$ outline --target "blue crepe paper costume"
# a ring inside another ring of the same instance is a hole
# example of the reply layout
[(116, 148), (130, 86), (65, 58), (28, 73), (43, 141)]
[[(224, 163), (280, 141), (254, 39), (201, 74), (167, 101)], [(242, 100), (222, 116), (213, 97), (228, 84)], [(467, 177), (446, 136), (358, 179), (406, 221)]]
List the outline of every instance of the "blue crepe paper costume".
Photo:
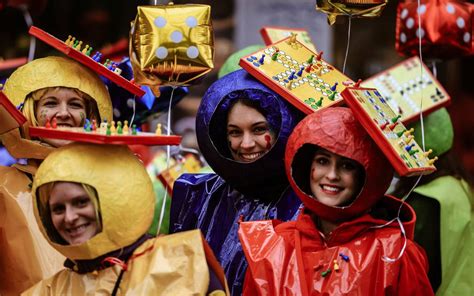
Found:
[[(301, 202), (290, 187), (285, 174), (284, 165), (284, 157), (285, 145), (292, 130), (303, 115), (274, 92), (260, 83), (243, 70), (238, 70), (223, 77), (210, 86), (202, 100), (196, 120), (196, 130), (200, 150), (216, 174), (184, 174), (175, 182), (171, 207), (170, 233), (200, 228), (224, 269), (232, 295), (241, 295), (247, 265), (237, 234), (239, 220), (251, 221), (277, 218), (284, 221), (296, 219)], [(251, 163), (236, 162), (230, 156), (226, 133), (226, 119), (230, 101), (243, 96), (258, 101), (267, 114), (264, 114), (276, 137), (275, 143), (265, 155)]]

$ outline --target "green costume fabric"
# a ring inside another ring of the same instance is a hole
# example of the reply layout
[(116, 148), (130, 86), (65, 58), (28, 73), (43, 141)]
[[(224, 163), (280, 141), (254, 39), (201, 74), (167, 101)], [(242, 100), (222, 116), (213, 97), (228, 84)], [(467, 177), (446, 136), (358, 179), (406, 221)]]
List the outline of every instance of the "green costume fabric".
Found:
[(251, 45), (249, 46), (244, 48), (236, 52), (229, 56), (222, 66), (218, 73), (218, 78), (220, 78), (226, 75), (227, 74), (235, 71), (241, 69), (239, 65), (239, 61), (242, 57), (253, 53), (263, 48), (265, 46), (261, 45)]
[[(432, 181), (424, 185), (418, 187), (413, 191), (419, 194), (431, 198), (439, 202), (440, 206), (440, 228), (442, 279), (441, 285), (437, 291), (436, 295), (474, 295), (474, 258), (473, 254), (474, 246), (474, 219), (471, 201), (473, 194), (467, 183), (463, 180), (459, 180), (451, 176), (443, 176)], [(424, 209), (414, 209), (417, 213)]]

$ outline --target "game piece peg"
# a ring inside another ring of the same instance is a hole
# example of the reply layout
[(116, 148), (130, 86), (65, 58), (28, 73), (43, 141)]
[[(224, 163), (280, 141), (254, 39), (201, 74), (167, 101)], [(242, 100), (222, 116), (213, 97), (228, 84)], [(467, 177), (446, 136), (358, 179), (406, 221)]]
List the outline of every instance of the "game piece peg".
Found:
[(314, 65), (310, 64), (305, 68), (306, 73), (307, 72), (310, 73), (312, 69), (312, 66)]
[(117, 134), (121, 135), (122, 133), (123, 135), (122, 123), (123, 122), (119, 121), (117, 123)]
[(394, 123), (398, 121), (401, 117), (401, 115), (397, 115), (397, 116), (391, 119), (392, 123)]
[(330, 88), (332, 92), (333, 90), (333, 92), (336, 91), (336, 88), (338, 84), (338, 82), (334, 82), (336, 83)]
[(122, 69), (121, 69), (117, 67), (112, 71), (115, 73), (119, 75), (122, 73)]
[(328, 96), (328, 100), (329, 99), (332, 101), (336, 100), (335, 99), (336, 92), (334, 92)]
[(414, 136), (413, 135), (409, 135), (405, 141), (406, 144), (410, 144), (410, 143), (414, 138)]
[(400, 123), (397, 121), (389, 125), (389, 129), (393, 131), (393, 129)]
[(261, 59), (260, 57), (259, 62), (262, 66), (264, 64), (265, 56), (265, 54), (262, 54)]
[(412, 156), (418, 152), (420, 151), (417, 149), (413, 149), (415, 150), (411, 150), (407, 153), (410, 153), (408, 154)]
[(133, 124), (132, 127), (132, 135), (137, 135), (137, 133), (136, 124)]
[(323, 97), (319, 97), (321, 98), (315, 103), (319, 108), (320, 106), (321, 108), (322, 104)]
[(108, 63), (109, 65), (110, 59), (106, 59), (106, 60), (103, 64), (103, 66), (107, 67)]
[(337, 262), (337, 260), (333, 260), (334, 265), (333, 270), (335, 271), (339, 271), (339, 266)]
[(320, 61), (322, 59), (323, 51), (322, 51), (318, 53), (317, 58), (316, 56), (317, 61)]
[(74, 39), (74, 43), (72, 43), (72, 47), (75, 48), (79, 42), (79, 40), (75, 40), (75, 37)]
[(161, 124), (162, 123), (158, 123), (156, 129), (155, 134), (158, 135), (162, 135)]
[(51, 124), (49, 119), (48, 118), (45, 124), (45, 128), (51, 128)]
[(123, 132), (124, 134), (128, 134), (129, 132), (128, 120), (125, 120), (124, 123), (123, 128)]
[(57, 127), (57, 121), (56, 117), (53, 117), (51, 124), (51, 127), (54, 129), (58, 128)]
[(433, 165), (435, 161), (436, 162), (438, 159), (437, 155), (436, 157), (432, 158), (434, 159), (429, 159), (428, 162), (429, 165)]
[(307, 61), (308, 64), (312, 64), (314, 59), (314, 55), (311, 55), (311, 56)]
[(325, 277), (329, 275), (331, 271), (331, 269), (328, 269), (324, 271), (321, 273), (322, 278), (323, 277)]
[(87, 43), (84, 48), (83, 48), (81, 52), (84, 54), (86, 54), (89, 48), (89, 46)]
[(440, 90), (437, 88), (436, 89), (436, 95), (439, 96), (442, 94)]
[(426, 157), (428, 157), (433, 151), (434, 150), (430, 149), (422, 154)]
[(295, 72), (293, 69), (289, 77), (288, 76), (288, 80), (293, 80), (295, 77)]
[(88, 56), (90, 56), (92, 52), (93, 48), (91, 47), (90, 46), (85, 54)]
[(301, 77), (304, 69), (304, 66), (301, 66), (300, 70), (297, 72), (297, 76)]
[(291, 36), (287, 42), (287, 44), (291, 44), (290, 45), (295, 43), (296, 42), (297, 34), (295, 33), (291, 33)]
[(349, 261), (349, 257), (346, 255), (342, 253), (339, 253), (339, 256), (346, 262), (348, 262)]
[(381, 130), (383, 130), (387, 127), (388, 123), (389, 122), (386, 122), (384, 123), (379, 126)]
[(359, 88), (362, 81), (362, 79), (357, 79), (359, 80), (355, 83), (354, 87), (358, 88), (358, 86)]
[(403, 148), (408, 152), (412, 151), (410, 150), (415, 146), (414, 142), (413, 144), (408, 145)]
[(80, 41), (79, 40), (78, 44), (73, 48), (79, 51), (81, 50), (82, 44), (84, 42)]
[(273, 54), (271, 58), (273, 61), (276, 61), (278, 57), (279, 51), (278, 47), (275, 52)]
[(112, 120), (110, 129), (113, 135), (114, 134), (116, 133), (116, 124), (114, 120), (113, 122)]
[(75, 45), (76, 39), (75, 37), (74, 37), (72, 37), (68, 44), (68, 46), (73, 47), (74, 43)]
[(404, 132), (404, 135), (407, 137), (412, 133), (414, 132), (414, 128), (410, 128), (410, 129)]
[(108, 124), (107, 122), (106, 135), (110, 136), (112, 134), (111, 129), (111, 123), (109, 122)]
[(401, 131), (397, 133), (396, 134), (398, 138), (399, 138), (403, 136), (405, 132), (406, 131)]
[(93, 119), (92, 122), (92, 131), (96, 131), (97, 129), (97, 123), (95, 119)]
[(68, 35), (68, 37), (66, 41), (64, 43), (67, 45), (69, 45), (71, 41), (72, 37), (71, 35)]

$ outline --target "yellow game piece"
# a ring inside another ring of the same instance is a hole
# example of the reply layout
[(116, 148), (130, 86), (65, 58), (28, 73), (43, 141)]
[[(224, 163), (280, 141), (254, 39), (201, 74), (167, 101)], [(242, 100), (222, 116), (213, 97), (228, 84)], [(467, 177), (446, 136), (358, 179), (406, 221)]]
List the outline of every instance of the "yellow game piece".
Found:
[(293, 33), (292, 31), (291, 36), (287, 42), (287, 44), (291, 45), (295, 43), (296, 43), (297, 33)]
[(75, 48), (76, 50), (80, 51), (81, 50), (82, 44), (84, 42), (80, 41), (79, 41)]
[(429, 150), (423, 153), (425, 157), (428, 157), (433, 151), (434, 150), (430, 149)]
[(158, 123), (156, 129), (155, 134), (158, 135), (162, 135), (161, 127), (161, 123)]
[(65, 42), (66, 45), (70, 45), (70, 44), (72, 37), (71, 35), (68, 35), (68, 37), (66, 41)]
[(414, 138), (414, 136), (413, 135), (409, 135), (406, 140), (405, 142), (406, 144), (410, 144), (410, 143)]
[(123, 134), (128, 134), (129, 132), (128, 120), (125, 120), (124, 123), (123, 130)]
[(332, 268), (336, 271), (339, 271), (339, 266), (337, 262), (337, 260), (332, 261), (334, 262), (334, 268)]
[(82, 50), (81, 52), (84, 54), (87, 54), (87, 50), (89, 49), (89, 45), (87, 43), (86, 45)]
[(414, 128), (412, 128), (408, 130), (403, 134), (407, 137), (413, 133), (414, 132)]
[(111, 127), (110, 129), (112, 134), (115, 134), (116, 132), (116, 125), (115, 121), (112, 121), (111, 123)]
[(435, 161), (436, 162), (438, 159), (438, 157), (434, 157), (433, 159), (429, 159), (428, 162), (429, 165), (433, 165)]
[(69, 42), (68, 46), (72, 47), (76, 40), (75, 36), (74, 38), (73, 36), (72, 38)]

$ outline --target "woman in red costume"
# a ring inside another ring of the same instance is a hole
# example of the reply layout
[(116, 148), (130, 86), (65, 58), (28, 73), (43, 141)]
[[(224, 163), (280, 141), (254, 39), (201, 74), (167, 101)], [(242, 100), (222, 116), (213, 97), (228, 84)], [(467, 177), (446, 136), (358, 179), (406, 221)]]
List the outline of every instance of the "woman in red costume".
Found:
[(393, 175), (391, 166), (364, 129), (354, 117), (350, 109), (337, 107), (322, 110), (305, 118), (294, 130), (288, 141), (285, 157), (285, 167), (291, 185), (305, 206), (296, 221), (288, 222), (273, 221), (241, 222), (239, 236), (249, 265), (244, 285), (244, 295), (434, 295), (427, 276), (427, 260), (423, 250), (412, 241), (415, 221), (415, 214), (411, 207), (390, 196), (384, 196)]

